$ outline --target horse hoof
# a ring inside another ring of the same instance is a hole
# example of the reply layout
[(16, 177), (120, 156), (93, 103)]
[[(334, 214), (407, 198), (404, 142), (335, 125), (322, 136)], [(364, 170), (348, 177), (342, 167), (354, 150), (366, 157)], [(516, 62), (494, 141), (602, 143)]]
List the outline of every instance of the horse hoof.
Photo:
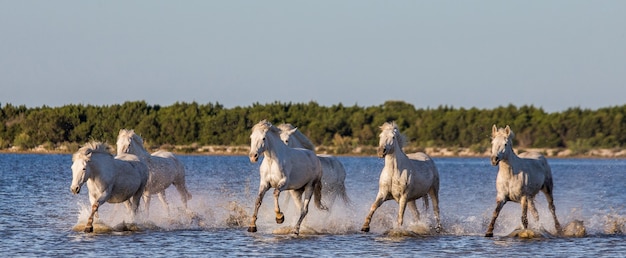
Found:
[(435, 232), (437, 233), (441, 233), (442, 228), (440, 227), (442, 226), (438, 226), (435, 228)]
[(250, 227), (248, 228), (248, 232), (257, 232), (257, 228), (255, 225), (254, 227)]
[(84, 232), (87, 233), (92, 233), (93, 231), (93, 226), (89, 227), (85, 227)]
[(493, 233), (491, 232), (489, 232), (485, 234), (485, 237), (493, 237)]
[(370, 230), (370, 228), (368, 227), (364, 227), (360, 230), (363, 232), (369, 232)]
[(277, 214), (276, 220), (277, 224), (282, 224), (284, 221), (284, 216), (281, 212), (278, 216)]

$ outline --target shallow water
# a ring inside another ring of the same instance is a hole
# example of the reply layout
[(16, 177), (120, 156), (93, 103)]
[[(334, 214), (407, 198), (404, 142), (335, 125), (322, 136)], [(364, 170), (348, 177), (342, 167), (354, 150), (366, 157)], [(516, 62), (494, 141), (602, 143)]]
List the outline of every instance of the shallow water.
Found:
[[(405, 226), (393, 229), (398, 205), (393, 201), (386, 201), (373, 217), (370, 233), (360, 233), (360, 228), (378, 189), (378, 178), (384, 160), (372, 157), (339, 157), (347, 171), (346, 183), (352, 203), (348, 206), (337, 199), (329, 212), (322, 212), (311, 206), (299, 237), (288, 233), (297, 218), (293, 205), (281, 203), (285, 213), (285, 224), (275, 224), (271, 192), (266, 194), (257, 223), (259, 232), (247, 233), (246, 228), (258, 187), (258, 164), (251, 164), (245, 156), (179, 156), (186, 169), (188, 187), (194, 198), (189, 202), (190, 212), (182, 210), (178, 193), (171, 187), (167, 192), (170, 209), (170, 217), (157, 198), (153, 198), (149, 218), (140, 213), (135, 223), (141, 230), (90, 234), (74, 231), (74, 227), (84, 226), (89, 210), (86, 185), (78, 196), (69, 191), (71, 180), (71, 155), (0, 154), (0, 253), (11, 256), (155, 256), (240, 256), (357, 256), (520, 256), (626, 256), (625, 234), (626, 228), (626, 160), (598, 159), (549, 159), (555, 182), (555, 203), (559, 220), (563, 226), (574, 220), (583, 220), (588, 236), (581, 238), (553, 237), (534, 239), (522, 239), (506, 236), (520, 226), (520, 209), (517, 203), (507, 203), (498, 218), (494, 238), (482, 237), (495, 206), (495, 184), (496, 168), (491, 166), (486, 158), (435, 158), (441, 177), (440, 206), (444, 232), (440, 234), (393, 234), (389, 232), (416, 232), (434, 225), (432, 206), (427, 210), (418, 202), (422, 220), (417, 222), (410, 212), (405, 213)], [(100, 222), (111, 227), (131, 221), (124, 206), (106, 203), (100, 207)], [(535, 201), (540, 215), (539, 223), (529, 216), (532, 229), (554, 232), (554, 226), (543, 195), (539, 194)]]

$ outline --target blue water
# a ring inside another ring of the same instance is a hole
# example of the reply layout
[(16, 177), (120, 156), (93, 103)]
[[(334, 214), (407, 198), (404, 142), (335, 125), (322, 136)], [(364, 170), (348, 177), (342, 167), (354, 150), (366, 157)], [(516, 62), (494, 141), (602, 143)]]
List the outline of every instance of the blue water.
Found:
[[(554, 195), (557, 214), (562, 225), (574, 220), (583, 220), (588, 236), (581, 238), (553, 237), (534, 239), (522, 239), (506, 236), (520, 225), (520, 209), (517, 203), (507, 203), (498, 218), (494, 238), (482, 237), (495, 206), (495, 180), (497, 168), (491, 166), (487, 158), (435, 158), (441, 177), (440, 204), (444, 233), (415, 236), (395, 236), (387, 233), (394, 225), (398, 205), (393, 201), (386, 201), (374, 216), (369, 234), (358, 231), (378, 190), (378, 178), (384, 160), (372, 157), (339, 157), (347, 171), (346, 183), (352, 203), (347, 205), (337, 201), (328, 213), (319, 211), (312, 205), (300, 236), (284, 234), (297, 219), (294, 207), (284, 203), (285, 224), (275, 224), (271, 194), (267, 194), (259, 214), (257, 233), (248, 233), (246, 216), (251, 213), (259, 182), (258, 163), (252, 165), (245, 156), (179, 156), (186, 169), (188, 187), (194, 198), (189, 202), (190, 212), (182, 210), (178, 193), (171, 187), (167, 193), (170, 209), (170, 217), (156, 198), (152, 199), (150, 216), (140, 213), (137, 224), (141, 230), (107, 233), (87, 234), (73, 230), (75, 226), (83, 225), (88, 215), (89, 207), (86, 186), (78, 196), (70, 193), (71, 173), (71, 155), (0, 154), (0, 252), (5, 256), (177, 256), (302, 256), (307, 257), (330, 256), (499, 256), (569, 256), (578, 257), (601, 256), (626, 256), (626, 203), (626, 160), (602, 159), (550, 159), (555, 185)], [(123, 205), (107, 204), (100, 206), (100, 222), (113, 227), (130, 219)], [(554, 226), (541, 192), (535, 200), (540, 214), (539, 223), (529, 216), (531, 228), (554, 231)], [(428, 211), (418, 202), (423, 221), (416, 222), (411, 213), (407, 212), (402, 230), (431, 226), (434, 221), (431, 207)], [(231, 223), (243, 218), (245, 225)]]

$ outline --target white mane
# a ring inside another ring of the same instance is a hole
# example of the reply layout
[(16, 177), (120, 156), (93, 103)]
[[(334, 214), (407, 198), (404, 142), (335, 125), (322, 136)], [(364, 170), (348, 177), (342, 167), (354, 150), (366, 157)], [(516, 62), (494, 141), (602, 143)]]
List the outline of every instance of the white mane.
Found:
[(104, 143), (97, 141), (93, 141), (87, 143), (76, 152), (74, 153), (72, 157), (72, 161), (74, 161), (78, 159), (89, 160), (90, 160), (91, 156), (91, 153), (105, 153), (111, 156), (112, 156), (110, 152), (109, 153), (110, 147), (110, 146), (105, 143)]
[(393, 121), (391, 122), (385, 122), (380, 128), (382, 131), (393, 130), (393, 131), (398, 143), (399, 148), (403, 148), (407, 142), (406, 137), (406, 136), (399, 131), (397, 124)]
[(303, 134), (295, 127), (292, 125), (288, 123), (284, 124), (282, 124), (277, 127), (283, 132), (287, 131), (287, 132), (295, 129), (295, 130), (290, 136), (294, 137), (302, 147), (303, 148), (315, 151), (315, 145)]

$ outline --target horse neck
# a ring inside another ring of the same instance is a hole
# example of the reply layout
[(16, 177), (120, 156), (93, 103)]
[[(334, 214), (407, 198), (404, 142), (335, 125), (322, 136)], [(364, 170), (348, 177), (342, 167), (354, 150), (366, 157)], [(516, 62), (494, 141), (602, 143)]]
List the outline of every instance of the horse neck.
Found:
[(133, 154), (137, 156), (141, 159), (147, 159), (150, 157), (150, 153), (140, 144), (137, 142), (133, 140), (134, 141), (131, 141), (132, 148), (131, 149), (131, 154)]
[(269, 131), (266, 135), (267, 141), (266, 143), (267, 145), (264, 151), (264, 155), (266, 158), (273, 159), (279, 159), (290, 147), (284, 144), (280, 138), (280, 137), (270, 132)]
[(394, 144), (394, 150), (392, 154), (385, 155), (385, 166), (390, 166), (396, 168), (398, 167), (398, 164), (405, 162), (409, 159), (407, 155), (403, 152), (401, 146), (400, 148), (398, 144)]
[(504, 156), (506, 157), (500, 161), (499, 166), (499, 173), (503, 173), (512, 174), (513, 170), (513, 167), (517, 164), (519, 164), (520, 158), (515, 153), (512, 148), (510, 144), (507, 147), (507, 151), (508, 155)]
[(93, 153), (90, 160), (87, 164), (87, 166), (90, 166), (90, 171), (89, 180), (92, 180), (94, 183), (99, 184), (103, 182), (109, 182), (111, 175), (105, 174), (107, 173), (102, 173), (102, 169), (108, 166), (112, 166), (114, 161), (113, 157), (107, 154), (103, 153)]
[(293, 140), (288, 142), (292, 145), (289, 147), (296, 148), (306, 148), (302, 143), (300, 140), (295, 137), (292, 137)]
[(297, 139), (297, 141), (300, 146), (297, 147), (299, 148), (303, 148), (315, 151), (315, 147), (311, 141), (298, 130), (293, 136), (293, 138)]

